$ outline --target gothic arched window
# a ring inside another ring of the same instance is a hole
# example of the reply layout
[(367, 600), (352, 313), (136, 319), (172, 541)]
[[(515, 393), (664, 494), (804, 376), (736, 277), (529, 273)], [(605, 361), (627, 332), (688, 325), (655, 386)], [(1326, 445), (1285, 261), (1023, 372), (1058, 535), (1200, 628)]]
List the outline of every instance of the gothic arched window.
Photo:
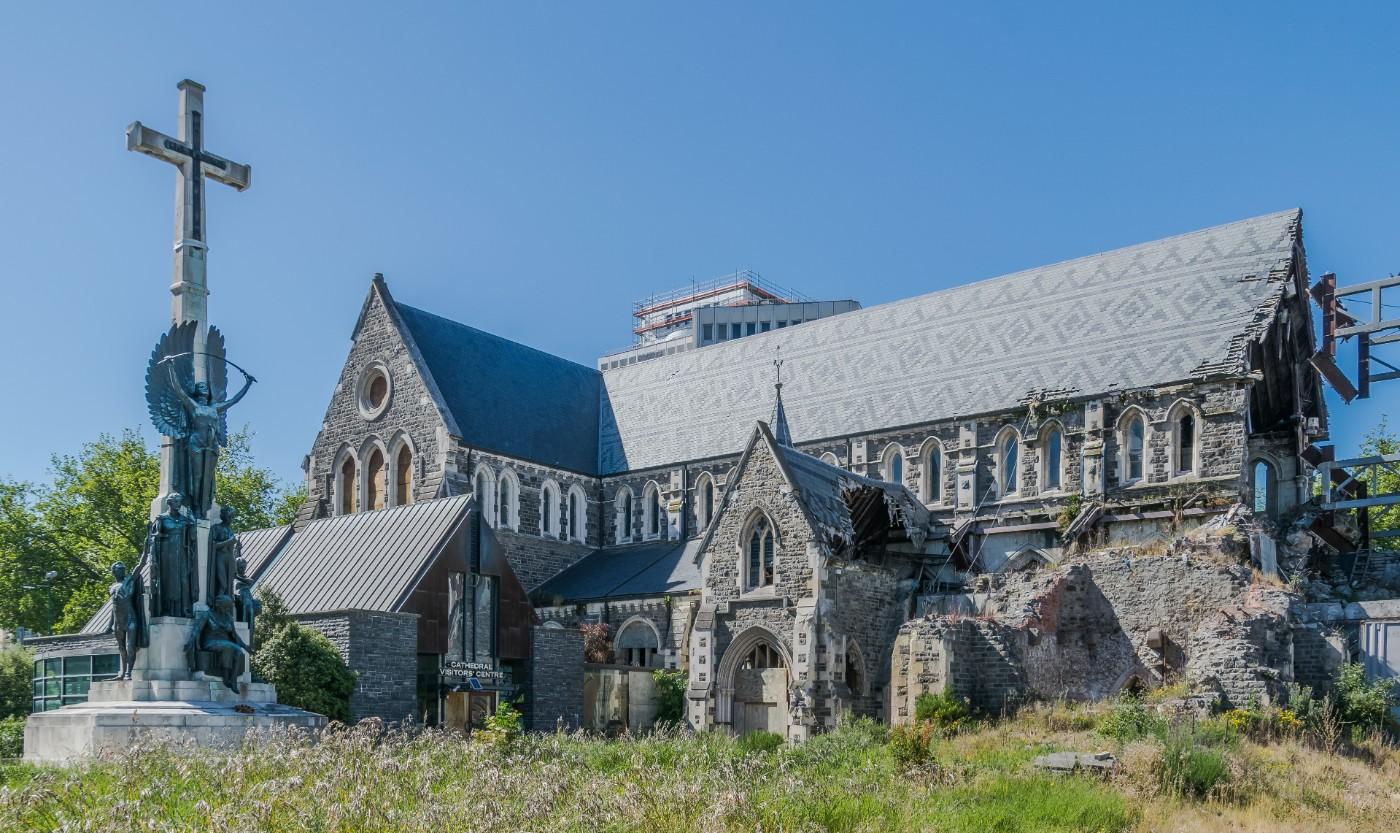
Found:
[(1125, 446), (1120, 453), (1123, 457), (1121, 470), (1124, 482), (1134, 482), (1144, 479), (1145, 423), (1141, 414), (1134, 413), (1129, 418), (1124, 428), (1122, 441)]
[(713, 516), (715, 495), (714, 481), (712, 476), (708, 473), (702, 473), (697, 484), (697, 529), (707, 528)]
[(370, 452), (366, 465), (366, 508), (372, 511), (385, 508), (386, 488), (386, 475), (384, 453), (377, 447)]
[(508, 469), (502, 472), (498, 489), (498, 505), (497, 516), (500, 527), (512, 530), (518, 530), (519, 520), (519, 483), (514, 473)]
[(759, 515), (748, 527), (748, 533), (743, 542), (746, 560), (745, 581), (745, 589), (750, 590), (773, 585), (775, 576), (775, 549), (776, 541), (774, 531), (766, 516)]
[(1255, 514), (1273, 517), (1275, 513), (1275, 475), (1273, 466), (1265, 460), (1258, 460), (1253, 465), (1252, 474), (1253, 508)]
[(882, 478), (888, 482), (903, 484), (903, 471), (904, 457), (902, 449), (897, 443), (891, 443), (884, 452), (882, 463)]
[(936, 504), (942, 502), (943, 481), (942, 452), (937, 442), (930, 440), (922, 462), (921, 471), (921, 499), (928, 504)]
[(474, 480), (474, 493), (479, 511), (484, 521), (490, 526), (494, 527), (497, 523), (497, 506), (495, 490), (495, 476), (485, 464), (478, 466)]
[(552, 481), (547, 481), (541, 486), (540, 495), (540, 532), (544, 537), (557, 538), (559, 533), (560, 500), (558, 486)]
[(412, 452), (407, 443), (400, 445), (395, 455), (395, 476), (394, 480), (395, 486), (393, 497), (394, 505), (406, 505), (412, 502)]
[(585, 510), (586, 503), (582, 490), (576, 484), (570, 487), (568, 498), (568, 535), (570, 540), (582, 543), (585, 539), (585, 531), (586, 527)]
[(337, 491), (339, 507), (339, 514), (345, 515), (354, 513), (357, 508), (357, 492), (356, 463), (354, 457), (347, 454), (340, 466), (337, 478)]
[(1062, 470), (1063, 456), (1062, 449), (1063, 439), (1062, 432), (1058, 425), (1052, 425), (1043, 436), (1041, 445), (1042, 453), (1041, 491), (1048, 491), (1059, 490), (1062, 486)]
[(1003, 433), (997, 444), (998, 456), (998, 471), (999, 477), (998, 486), (1002, 497), (1016, 494), (1019, 489), (1019, 438), (1014, 429), (1008, 428)]
[(655, 483), (649, 483), (644, 491), (644, 520), (645, 538), (650, 539), (665, 538), (668, 530), (664, 511), (661, 504), (659, 488)]
[(632, 494), (630, 488), (623, 486), (618, 490), (615, 499), (615, 541), (618, 543), (631, 542), (633, 533)]
[(1178, 405), (1173, 423), (1173, 451), (1172, 472), (1173, 476), (1191, 475), (1195, 472), (1197, 459), (1198, 423), (1196, 415), (1190, 407), (1183, 404)]

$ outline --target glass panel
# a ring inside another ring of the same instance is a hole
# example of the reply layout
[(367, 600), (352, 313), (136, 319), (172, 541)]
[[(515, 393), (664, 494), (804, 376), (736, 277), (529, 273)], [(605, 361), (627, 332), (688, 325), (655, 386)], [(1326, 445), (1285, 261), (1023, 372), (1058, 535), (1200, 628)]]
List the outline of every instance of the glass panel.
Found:
[(1017, 491), (1018, 483), (1017, 475), (1018, 459), (1018, 444), (1013, 437), (1006, 441), (1003, 452), (1002, 469), (1004, 494), (1012, 494)]
[(89, 689), (90, 678), (84, 677), (67, 678), (63, 682), (63, 693), (66, 697), (76, 695), (80, 695), (85, 698)]
[(44, 676), (61, 676), (61, 658), (56, 657), (45, 659)]
[(1141, 419), (1134, 419), (1129, 427), (1128, 450), (1129, 463), (1128, 468), (1128, 478), (1132, 480), (1141, 479), (1143, 470), (1144, 427)]
[(895, 453), (891, 459), (890, 472), (890, 482), (899, 483), (903, 482), (903, 472), (902, 467), (903, 459), (901, 453)]
[(44, 680), (44, 688), (43, 693), (45, 696), (52, 697), (60, 695), (61, 691), (61, 678), (57, 677), (49, 677)]
[(119, 669), (119, 656), (115, 654), (108, 654), (93, 657), (92, 664), (92, 675), (98, 677), (115, 675)]
[(930, 455), (929, 464), (929, 502), (936, 502), (941, 500), (942, 475), (941, 470), (941, 453), (940, 449), (933, 449)]
[(490, 662), (494, 657), (495, 618), (494, 601), (494, 577), (486, 576), (477, 576), (473, 621), (474, 659), (479, 662)]
[(1178, 473), (1190, 472), (1193, 468), (1194, 434), (1194, 418), (1190, 415), (1186, 415), (1181, 418), (1179, 432), (1178, 467)]
[(1046, 474), (1046, 489), (1056, 489), (1060, 487), (1061, 473), (1061, 433), (1057, 431), (1052, 431), (1048, 438), (1047, 449)]
[(45, 685), (44, 680), (40, 679), (32, 681), (32, 688), (31, 697), (43, 697)]
[(92, 656), (71, 656), (64, 659), (64, 673), (69, 676), (76, 675), (90, 675), (92, 672)]
[(44, 675), (44, 660), (35, 659), (33, 663), (33, 679), (41, 679)]

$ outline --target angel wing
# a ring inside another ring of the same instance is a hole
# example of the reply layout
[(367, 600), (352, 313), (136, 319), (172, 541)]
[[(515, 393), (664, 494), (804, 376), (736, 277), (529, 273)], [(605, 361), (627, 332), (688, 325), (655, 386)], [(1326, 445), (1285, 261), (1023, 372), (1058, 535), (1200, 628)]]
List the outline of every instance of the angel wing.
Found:
[[(221, 332), (217, 327), (210, 326), (207, 333), (204, 360), (213, 403), (225, 401), (228, 394), (227, 389), (228, 367), (225, 360), (226, 354), (225, 342)], [(228, 441), (228, 432), (226, 411), (220, 410), (217, 438), (220, 447), (226, 446)]]
[(146, 398), (152, 423), (162, 435), (183, 439), (189, 435), (190, 417), (179, 394), (173, 389), (167, 365), (169, 360), (175, 362), (175, 377), (189, 388), (193, 383), (194, 338), (198, 323), (186, 322), (174, 326), (160, 338), (152, 353), (146, 372)]

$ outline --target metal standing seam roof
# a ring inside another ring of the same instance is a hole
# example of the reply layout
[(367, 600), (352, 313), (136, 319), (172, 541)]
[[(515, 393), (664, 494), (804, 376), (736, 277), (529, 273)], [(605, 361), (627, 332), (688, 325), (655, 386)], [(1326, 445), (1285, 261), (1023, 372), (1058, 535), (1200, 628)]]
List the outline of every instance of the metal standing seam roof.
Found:
[(598, 462), (597, 444), (601, 384), (599, 371), (397, 302), (397, 309), (468, 445), (581, 473), (596, 474)]
[(1051, 390), (1087, 395), (1185, 380), (1208, 371), (1229, 372), (1242, 368), (1244, 339), (1277, 300), (1301, 229), (1301, 211), (1294, 209), (935, 292), (616, 369), (603, 374), (598, 469), (608, 474), (729, 455), (743, 447), (754, 422), (765, 418), (772, 401), (755, 393), (770, 388), (773, 356), (782, 347), (785, 410), (795, 438), (808, 441), (1015, 408), (1031, 392)]
[(571, 602), (594, 599), (660, 595), (687, 592), (699, 589), (701, 582), (700, 568), (695, 557), (702, 539), (693, 538), (684, 542), (664, 541), (595, 550), (575, 564), (548, 580), (530, 595), (541, 604), (549, 604), (555, 596)]
[(292, 614), (347, 609), (393, 611), (466, 516), (471, 496), (459, 496), (416, 503), (391, 509), (362, 512), (311, 522), (295, 533), (257, 582), (257, 586), (275, 591)]
[[(256, 581), (260, 573), (271, 558), (292, 534), (292, 526), (286, 525), (242, 532), (237, 534), (242, 556), (246, 561), (247, 574)], [(106, 632), (111, 624), (112, 604), (108, 599), (89, 620), (78, 633), (86, 635), (96, 635)], [(149, 582), (149, 567), (143, 570), (143, 579)]]

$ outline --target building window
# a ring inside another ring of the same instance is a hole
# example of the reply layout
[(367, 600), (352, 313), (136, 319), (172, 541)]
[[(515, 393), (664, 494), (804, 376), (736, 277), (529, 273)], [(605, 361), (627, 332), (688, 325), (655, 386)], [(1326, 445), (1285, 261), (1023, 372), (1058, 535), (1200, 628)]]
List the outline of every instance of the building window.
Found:
[(825, 452), (820, 457), (821, 461), (826, 463), (831, 466), (840, 467), (839, 459), (833, 452)]
[(936, 504), (942, 502), (942, 479), (943, 475), (941, 447), (935, 442), (930, 442), (923, 461), (921, 475), (921, 498), (927, 504)]
[(559, 525), (560, 501), (558, 487), (553, 481), (546, 481), (542, 486), (540, 492), (540, 533), (546, 537), (555, 538), (559, 537)]
[(1263, 460), (1257, 460), (1254, 464), (1252, 473), (1253, 493), (1253, 508), (1255, 514), (1271, 517), (1275, 517), (1275, 474), (1271, 464)]
[(707, 343), (713, 340), (713, 324), (704, 324), (702, 327), (702, 342)]
[(1058, 426), (1051, 426), (1044, 435), (1042, 442), (1042, 459), (1041, 490), (1046, 491), (1060, 490), (1062, 484), (1062, 432)]
[(760, 515), (752, 522), (745, 540), (745, 549), (747, 564), (745, 589), (750, 590), (772, 586), (774, 582), (774, 565), (775, 537), (773, 529), (767, 518)]
[(644, 493), (644, 509), (645, 537), (650, 540), (666, 537), (667, 523), (664, 511), (661, 504), (659, 487), (654, 483), (648, 483)]
[(618, 660), (630, 666), (642, 668), (656, 667), (660, 646), (656, 630), (645, 621), (634, 619), (623, 625), (614, 642), (614, 653)]
[(749, 670), (779, 668), (785, 668), (785, 662), (781, 653), (774, 647), (765, 642), (759, 642), (744, 658), (740, 663), (738, 670)]
[(582, 491), (576, 484), (570, 487), (568, 499), (568, 532), (570, 540), (582, 543), (585, 539), (585, 509), (586, 503)]
[(891, 443), (884, 451), (882, 463), (882, 476), (884, 480), (893, 483), (903, 484), (903, 471), (904, 457), (902, 449), (897, 443)]
[(697, 527), (702, 530), (707, 527), (713, 517), (715, 494), (714, 482), (712, 476), (708, 473), (704, 473), (700, 476), (697, 486)]
[(1125, 432), (1125, 445), (1126, 465), (1124, 466), (1125, 482), (1134, 482), (1142, 479), (1144, 468), (1145, 426), (1143, 418), (1139, 415), (1134, 415), (1127, 424)]
[(366, 465), (366, 508), (372, 511), (385, 508), (386, 476), (385, 460), (383, 452), (378, 448), (373, 448), (370, 453)]
[(61, 706), (87, 702), (90, 683), (115, 677), (119, 670), (119, 658), (117, 654), (104, 654), (45, 658), (33, 661), (32, 711), (37, 712), (60, 708)]
[(615, 499), (615, 542), (620, 543), (631, 542), (633, 533), (632, 494), (628, 487), (624, 486), (618, 490)]
[(1187, 405), (1179, 405), (1177, 415), (1173, 422), (1173, 431), (1174, 451), (1172, 464), (1174, 477), (1194, 474), (1197, 455), (1197, 419), (1194, 412)]
[(497, 517), (501, 528), (518, 531), (519, 523), (519, 481), (513, 472), (508, 469), (502, 472), (498, 488), (498, 502)]
[(406, 505), (412, 503), (412, 451), (406, 443), (400, 446), (395, 455), (395, 488), (393, 498), (394, 505)]
[(356, 388), (357, 394), (356, 400), (361, 417), (368, 421), (378, 419), (386, 410), (392, 390), (391, 379), (386, 366), (380, 362), (373, 362), (362, 371)]
[(1008, 428), (997, 443), (998, 459), (999, 489), (1003, 497), (1017, 494), (1019, 487), (1019, 438), (1013, 429)]
[(483, 464), (478, 467), (474, 481), (474, 490), (479, 512), (489, 526), (496, 527), (496, 512), (497, 508), (494, 487), (495, 481), (494, 476), (488, 467)]
[(462, 644), (450, 646), (454, 652), (459, 651), (462, 658), (470, 662), (494, 663), (496, 651), (496, 639), (497, 599), (495, 577), (476, 574), (469, 574), (464, 576), (468, 591), (460, 603), (452, 603), (453, 609), (461, 611), (462, 621), (460, 628), (453, 627), (452, 632), (461, 634)]
[(351, 456), (347, 455), (341, 464), (337, 478), (337, 490), (339, 514), (346, 515), (354, 513), (357, 508), (357, 487), (355, 459)]
[(757, 330), (756, 328), (757, 326), (756, 322), (747, 322), (746, 327), (746, 334), (750, 336), (756, 334)]
[(730, 339), (737, 339), (742, 336), (741, 323), (732, 323), (730, 326)]
[(771, 327), (771, 322), (765, 321), (760, 323), (760, 331), (765, 333), (770, 331)]

